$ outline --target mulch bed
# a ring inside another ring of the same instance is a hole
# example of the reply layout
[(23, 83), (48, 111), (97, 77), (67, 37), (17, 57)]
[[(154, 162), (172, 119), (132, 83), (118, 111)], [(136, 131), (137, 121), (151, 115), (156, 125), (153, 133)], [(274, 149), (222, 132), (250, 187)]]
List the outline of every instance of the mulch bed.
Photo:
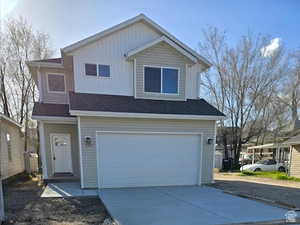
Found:
[(24, 177), (12, 183), (8, 183), (4, 185), (4, 193), (6, 220), (3, 224), (38, 225), (45, 225), (49, 224), (54, 225), (59, 224), (70, 225), (101, 224), (108, 215), (106, 210), (103, 204), (98, 197), (83, 197), (61, 198), (41, 198), (40, 196), (45, 186), (37, 179), (31, 179), (27, 177)]

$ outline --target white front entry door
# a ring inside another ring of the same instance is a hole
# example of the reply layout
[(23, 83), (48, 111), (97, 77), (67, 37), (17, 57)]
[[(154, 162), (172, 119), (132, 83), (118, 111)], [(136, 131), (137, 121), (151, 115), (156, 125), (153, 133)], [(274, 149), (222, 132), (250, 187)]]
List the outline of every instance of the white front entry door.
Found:
[(52, 150), (53, 169), (54, 173), (72, 173), (72, 167), (71, 146), (70, 134), (50, 134)]
[(98, 180), (100, 188), (129, 187), (152, 186), (183, 185), (195, 185), (199, 184), (199, 180), (201, 147), (201, 142), (200, 135), (153, 133), (100, 133), (97, 138), (98, 154)]

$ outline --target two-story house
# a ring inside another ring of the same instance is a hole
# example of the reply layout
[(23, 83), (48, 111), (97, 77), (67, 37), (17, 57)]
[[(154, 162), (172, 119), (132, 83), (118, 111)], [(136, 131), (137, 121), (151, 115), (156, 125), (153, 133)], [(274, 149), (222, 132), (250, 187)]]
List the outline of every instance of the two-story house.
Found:
[(40, 137), (40, 151), (42, 159), (44, 179), (59, 179), (72, 177), (81, 181), (81, 188), (93, 188), (180, 185), (198, 185), (212, 182), (213, 176), (214, 141), (216, 129), (216, 121), (223, 118), (223, 114), (199, 97), (200, 74), (210, 67), (210, 63), (203, 57), (180, 41), (146, 16), (141, 14), (118, 25), (61, 49), (61, 58), (32, 61), (28, 62), (33, 77), (39, 89), (39, 102), (35, 103), (32, 117), (38, 121)]

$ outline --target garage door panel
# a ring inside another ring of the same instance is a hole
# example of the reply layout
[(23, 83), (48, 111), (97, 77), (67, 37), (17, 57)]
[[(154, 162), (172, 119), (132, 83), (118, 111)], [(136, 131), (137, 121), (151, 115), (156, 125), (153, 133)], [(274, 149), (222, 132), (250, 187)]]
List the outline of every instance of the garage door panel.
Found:
[(98, 151), (100, 187), (120, 187), (143, 186), (183, 185), (190, 185), (197, 184), (198, 180), (200, 149), (200, 135), (181, 135), (149, 134), (134, 134), (119, 133), (115, 134), (100, 134), (98, 137)]

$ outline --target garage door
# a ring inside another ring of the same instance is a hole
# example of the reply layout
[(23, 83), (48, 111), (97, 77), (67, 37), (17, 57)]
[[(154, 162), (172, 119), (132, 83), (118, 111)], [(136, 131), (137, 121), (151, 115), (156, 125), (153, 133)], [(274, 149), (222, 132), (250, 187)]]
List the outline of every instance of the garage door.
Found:
[(118, 187), (164, 186), (171, 185), (194, 185), (198, 183), (200, 160), (200, 135), (166, 134), (134, 133), (100, 133), (97, 137), (98, 177), (99, 187), (105, 188)]

